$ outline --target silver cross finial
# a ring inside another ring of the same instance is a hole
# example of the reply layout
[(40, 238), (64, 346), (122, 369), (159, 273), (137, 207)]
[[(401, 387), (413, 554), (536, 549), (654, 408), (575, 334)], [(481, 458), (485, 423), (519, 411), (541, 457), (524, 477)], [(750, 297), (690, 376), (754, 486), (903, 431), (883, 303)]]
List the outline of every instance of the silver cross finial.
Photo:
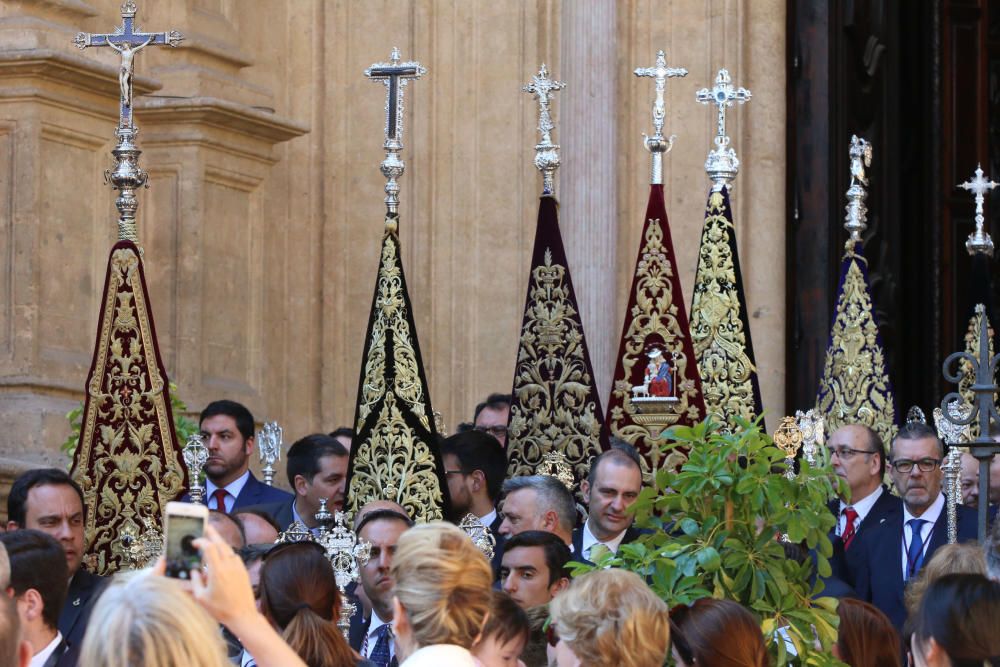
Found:
[(990, 236), (984, 229), (984, 203), (986, 194), (999, 184), (984, 177), (981, 165), (977, 165), (974, 179), (957, 185), (975, 195), (976, 211), (975, 220), (977, 229), (967, 238), (966, 247), (970, 255), (982, 254), (993, 256), (994, 245)]
[(652, 109), (654, 132), (653, 136), (643, 135), (645, 148), (652, 154), (652, 170), (651, 183), (656, 184), (662, 184), (662, 155), (671, 150), (675, 135), (665, 139), (662, 132), (665, 118), (665, 87), (667, 78), (683, 77), (689, 74), (685, 68), (667, 67), (664, 50), (659, 50), (657, 55), (654, 67), (638, 68), (633, 71), (637, 77), (649, 77), (654, 79), (656, 96)]
[(715, 104), (717, 108), (717, 133), (714, 141), (716, 148), (710, 152), (705, 164), (705, 169), (714, 183), (713, 191), (721, 191), (723, 186), (730, 186), (739, 169), (739, 161), (734, 150), (730, 146), (730, 139), (726, 132), (726, 108), (733, 106), (735, 102), (742, 104), (751, 100), (751, 91), (742, 87), (737, 88), (732, 85), (732, 79), (726, 69), (720, 69), (712, 89), (704, 88), (696, 92), (696, 100), (704, 104)]
[(560, 165), (560, 160), (558, 151), (560, 147), (552, 141), (551, 133), (555, 127), (551, 117), (550, 104), (553, 93), (564, 88), (566, 84), (549, 78), (549, 72), (543, 62), (538, 74), (533, 76), (531, 82), (523, 86), (522, 90), (531, 94), (537, 99), (539, 108), (539, 121), (538, 130), (541, 138), (535, 148), (536, 154), (534, 160), (535, 165), (543, 175), (543, 194), (550, 195), (554, 193), (554, 174)]
[(399, 49), (393, 47), (389, 63), (375, 63), (364, 71), (366, 78), (384, 83), (387, 92), (385, 106), (386, 119), (384, 148), (387, 154), (379, 168), (387, 180), (386, 187), (387, 224), (391, 219), (393, 225), (398, 212), (399, 179), (404, 172), (404, 165), (399, 156), (402, 149), (404, 89), (410, 79), (418, 79), (428, 71), (416, 61), (401, 62)]

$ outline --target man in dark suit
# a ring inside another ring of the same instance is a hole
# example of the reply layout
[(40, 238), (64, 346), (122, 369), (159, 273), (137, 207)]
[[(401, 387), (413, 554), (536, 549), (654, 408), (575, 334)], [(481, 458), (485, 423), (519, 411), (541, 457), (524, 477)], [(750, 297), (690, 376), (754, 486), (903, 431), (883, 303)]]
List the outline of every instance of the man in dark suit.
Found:
[(875, 431), (863, 424), (849, 424), (839, 428), (828, 438), (827, 445), (833, 470), (848, 486), (847, 494), (830, 504), (831, 511), (838, 520), (830, 536), (834, 550), (830, 563), (835, 578), (850, 580), (855, 565), (856, 550), (852, 549), (855, 539), (864, 527), (875, 526), (885, 521), (890, 514), (900, 511), (902, 502), (890, 493), (882, 484), (886, 467), (886, 459), (883, 442)]
[(206, 479), (206, 501), (209, 508), (228, 514), (239, 508), (286, 501), (291, 497), (289, 493), (262, 483), (255, 478), (249, 469), (249, 461), (254, 449), (255, 442), (254, 419), (247, 407), (233, 401), (219, 400), (209, 404), (200, 414), (199, 427), (208, 451), (208, 458), (204, 468)]
[(468, 514), (473, 514), (496, 535), (502, 519), (497, 510), (497, 505), (506, 473), (507, 461), (504, 451), (496, 438), (482, 431), (474, 430), (453, 434), (442, 442), (441, 453), (448, 485), (452, 512), (451, 519), (457, 524)]
[(371, 605), (371, 612), (367, 615), (360, 607), (352, 618), (349, 633), (349, 644), (364, 658), (373, 662), (379, 667), (397, 667), (395, 639), (392, 633), (393, 607), (393, 582), (390, 572), (394, 552), (400, 535), (414, 525), (406, 515), (392, 509), (376, 509), (366, 513), (363, 508), (356, 530), (358, 538), (371, 543), (370, 557), (360, 571), (360, 584)]
[(348, 461), (348, 451), (336, 438), (323, 434), (312, 434), (299, 439), (289, 448), (286, 458), (286, 470), (290, 486), (294, 489), (294, 495), (280, 502), (262, 505), (257, 508), (272, 516), (283, 532), (294, 522), (298, 521), (315, 533), (319, 532), (320, 525), (315, 518), (323, 498), (328, 501), (327, 508), (331, 513), (343, 509)]
[(66, 601), (58, 618), (58, 629), (72, 647), (80, 647), (92, 607), (108, 579), (89, 573), (81, 567), (85, 546), (84, 531), (85, 509), (82, 490), (65, 471), (55, 468), (28, 470), (14, 481), (7, 499), (8, 522), (6, 530), (33, 529), (46, 533), (55, 539), (62, 548), (68, 570), (68, 589)]
[[(944, 445), (933, 430), (925, 424), (913, 422), (902, 427), (893, 442), (890, 454), (891, 475), (895, 486), (902, 496), (902, 511), (890, 513), (884, 521), (859, 533), (851, 550), (858, 549), (858, 565), (852, 582), (859, 595), (882, 610), (900, 631), (907, 617), (903, 596), (905, 587), (932, 557), (937, 548), (947, 543), (947, 522), (944, 494), (940, 491), (943, 474), (940, 467), (944, 457)], [(968, 508), (958, 506), (958, 541), (976, 540), (976, 513)]]
[(70, 646), (57, 627), (61, 610), (65, 602), (69, 575), (65, 554), (60, 544), (51, 536), (36, 530), (24, 529), (0, 535), (9, 557), (11, 568), (10, 590), (16, 603), (23, 636), (32, 646), (31, 667), (71, 667), (76, 665), (78, 650)]
[(588, 500), (589, 517), (585, 524), (573, 531), (573, 559), (583, 562), (591, 562), (595, 554), (595, 548), (601, 548), (616, 554), (621, 545), (634, 541), (642, 532), (632, 526), (633, 514), (628, 510), (637, 499), (642, 486), (642, 474), (639, 455), (633, 447), (621, 441), (615, 441), (611, 448), (593, 459), (587, 480), (581, 482), (581, 491)]

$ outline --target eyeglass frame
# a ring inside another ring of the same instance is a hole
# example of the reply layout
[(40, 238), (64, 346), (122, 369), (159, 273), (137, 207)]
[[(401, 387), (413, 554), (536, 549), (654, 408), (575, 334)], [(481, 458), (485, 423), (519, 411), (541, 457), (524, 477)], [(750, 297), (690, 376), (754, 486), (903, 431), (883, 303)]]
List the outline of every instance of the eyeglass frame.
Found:
[[(911, 475), (915, 465), (921, 473), (929, 473), (940, 467), (944, 459), (928, 457), (925, 457), (915, 461), (908, 459), (899, 459), (889, 462), (893, 469), (902, 474)], [(907, 468), (904, 470), (900, 468), (900, 463)]]
[(497, 424), (489, 426), (483, 425), (477, 425), (473, 427), (473, 430), (486, 433), (494, 437), (498, 437), (500, 435), (506, 435), (508, 432), (508, 427), (503, 424)]
[(859, 454), (869, 454), (867, 455), (879, 454), (880, 452), (876, 450), (862, 450), (853, 448), (846, 446), (841, 446), (839, 447), (827, 447), (826, 449), (829, 456), (831, 457), (835, 455), (842, 460), (849, 460)]

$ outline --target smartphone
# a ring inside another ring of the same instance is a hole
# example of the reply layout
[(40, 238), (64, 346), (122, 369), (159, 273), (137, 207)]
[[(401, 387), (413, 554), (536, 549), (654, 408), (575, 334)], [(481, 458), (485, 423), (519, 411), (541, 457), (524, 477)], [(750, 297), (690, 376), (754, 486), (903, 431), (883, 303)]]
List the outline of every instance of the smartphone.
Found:
[(166, 508), (164, 526), (166, 576), (186, 580), (190, 579), (191, 571), (201, 567), (201, 555), (193, 544), (194, 540), (203, 536), (209, 513), (207, 506), (195, 503), (169, 502)]

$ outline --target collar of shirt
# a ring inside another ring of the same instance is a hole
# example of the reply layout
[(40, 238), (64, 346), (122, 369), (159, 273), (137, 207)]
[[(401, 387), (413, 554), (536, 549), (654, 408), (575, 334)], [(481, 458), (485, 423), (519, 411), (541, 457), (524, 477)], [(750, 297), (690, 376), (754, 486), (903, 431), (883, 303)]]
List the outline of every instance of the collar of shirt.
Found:
[[(249, 479), (250, 473), (248, 469), (244, 474), (223, 488), (227, 491), (226, 506), (227, 513), (231, 512), (237, 498)], [(210, 480), (206, 478), (206, 500), (211, 498), (214, 493), (219, 487)]]
[[(367, 655), (362, 657), (368, 658), (377, 640), (376, 633), (382, 626), (390, 623), (391, 621), (387, 621), (380, 618), (373, 608), (371, 618), (366, 640), (366, 645)], [(391, 639), (389, 645), (390, 653), (390, 657), (395, 656), (394, 643)]]
[(939, 492), (937, 498), (925, 512), (918, 517), (913, 516), (908, 510), (904, 502), (903, 511), (903, 535), (901, 541), (901, 559), (903, 576), (905, 580), (908, 564), (908, 548), (913, 538), (907, 522), (917, 517), (925, 522), (921, 526), (921, 537), (924, 547), (924, 554), (928, 553), (931, 534), (934, 526), (940, 517), (945, 504), (943, 492)]
[(57, 631), (55, 638), (43, 649), (34, 655), (29, 663), (29, 667), (42, 667), (51, 655), (56, 649), (62, 641), (62, 637), (61, 633)]
[(310, 528), (308, 526), (299, 513), (298, 513), (296, 499), (293, 499), (292, 504), (292, 514), (293, 522), (297, 521), (301, 523), (306, 526), (309, 531), (314, 535), (318, 536), (320, 532), (320, 525)]
[(840, 517), (838, 523), (838, 535), (843, 535), (843, 532), (846, 528), (846, 518), (843, 513), (847, 507), (853, 507), (858, 515), (858, 520), (854, 530), (857, 530), (862, 525), (866, 517), (870, 512), (874, 505), (881, 496), (883, 492), (883, 488), (880, 484), (873, 492), (854, 503), (848, 504), (840, 500)]
[(605, 545), (613, 554), (616, 554), (627, 530), (624, 530), (612, 539), (601, 542), (594, 536), (589, 527), (589, 521), (584, 523), (581, 545), (581, 555), (589, 558), (589, 548), (598, 543)]
[(486, 527), (490, 527), (497, 517), (497, 512), (495, 508), (491, 512), (484, 516), (478, 517), (480, 522)]

